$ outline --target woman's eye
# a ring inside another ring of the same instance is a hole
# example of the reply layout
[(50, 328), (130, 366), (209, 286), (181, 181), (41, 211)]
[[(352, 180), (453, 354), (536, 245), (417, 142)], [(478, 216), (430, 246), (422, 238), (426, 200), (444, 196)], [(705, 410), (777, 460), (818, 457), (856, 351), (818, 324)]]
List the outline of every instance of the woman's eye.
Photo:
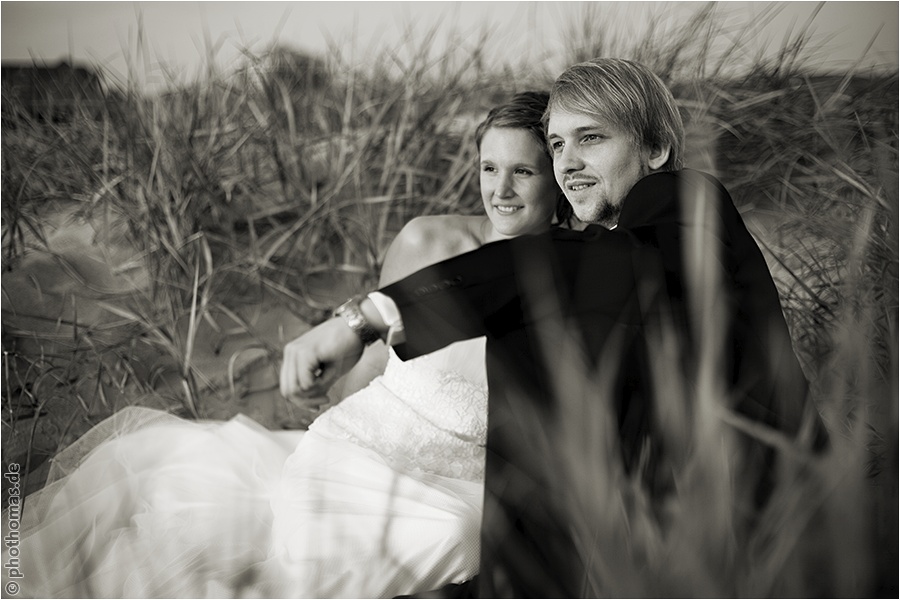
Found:
[(588, 142), (593, 142), (602, 139), (602, 136), (598, 134), (588, 134), (583, 137), (583, 141)]
[(494, 172), (494, 167), (489, 165), (483, 165), (482, 167), (482, 171), (485, 172)]

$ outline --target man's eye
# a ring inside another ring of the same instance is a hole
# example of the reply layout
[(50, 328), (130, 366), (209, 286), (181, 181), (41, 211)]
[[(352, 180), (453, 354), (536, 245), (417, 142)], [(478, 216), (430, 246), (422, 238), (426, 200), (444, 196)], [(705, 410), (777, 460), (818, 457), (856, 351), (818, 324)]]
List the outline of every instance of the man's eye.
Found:
[(555, 141), (550, 143), (550, 148), (552, 152), (556, 152), (561, 151), (561, 150), (563, 146), (563, 142), (561, 141)]
[(587, 134), (583, 137), (583, 141), (587, 142), (591, 142), (598, 141), (602, 139), (602, 136), (598, 134)]
[(494, 172), (494, 167), (489, 165), (485, 165), (483, 166), (482, 167), (482, 171), (485, 172)]
[(529, 169), (519, 168), (521, 169), (516, 169), (515, 173), (521, 175), (532, 175), (532, 173)]

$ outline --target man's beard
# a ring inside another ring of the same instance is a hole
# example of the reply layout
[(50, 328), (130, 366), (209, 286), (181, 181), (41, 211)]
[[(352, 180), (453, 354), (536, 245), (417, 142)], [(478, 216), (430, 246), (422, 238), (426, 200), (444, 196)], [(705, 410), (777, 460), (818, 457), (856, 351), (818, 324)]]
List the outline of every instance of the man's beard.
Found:
[(580, 211), (579, 208), (588, 208), (584, 207), (573, 206), (576, 217), (583, 222), (602, 225), (608, 229), (614, 228), (617, 224), (621, 211), (621, 205), (614, 204), (604, 199), (599, 206), (592, 206), (590, 211)]
[(597, 219), (597, 223), (609, 229), (616, 227), (621, 211), (621, 205), (615, 205), (605, 201), (600, 208), (600, 213)]

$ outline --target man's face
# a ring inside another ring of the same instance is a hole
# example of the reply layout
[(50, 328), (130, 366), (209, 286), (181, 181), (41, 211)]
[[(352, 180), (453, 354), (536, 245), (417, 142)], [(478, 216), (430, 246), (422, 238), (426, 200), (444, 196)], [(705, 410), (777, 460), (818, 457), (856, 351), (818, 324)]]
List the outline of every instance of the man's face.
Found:
[(548, 121), (547, 138), (551, 152), (556, 180), (572, 207), (577, 218), (584, 222), (597, 223), (610, 229), (617, 224), (624, 199), (636, 182), (655, 168), (658, 161), (652, 158), (649, 150), (642, 149), (631, 136), (618, 126), (585, 114), (568, 112), (552, 109)]

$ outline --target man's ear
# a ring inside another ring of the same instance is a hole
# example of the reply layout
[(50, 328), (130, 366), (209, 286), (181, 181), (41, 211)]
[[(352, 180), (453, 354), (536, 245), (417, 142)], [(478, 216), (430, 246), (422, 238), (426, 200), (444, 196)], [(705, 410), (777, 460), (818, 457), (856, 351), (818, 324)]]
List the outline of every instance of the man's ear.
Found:
[(652, 171), (657, 171), (665, 165), (669, 158), (671, 150), (671, 145), (664, 145), (662, 146), (656, 146), (649, 148), (647, 159), (648, 168)]

